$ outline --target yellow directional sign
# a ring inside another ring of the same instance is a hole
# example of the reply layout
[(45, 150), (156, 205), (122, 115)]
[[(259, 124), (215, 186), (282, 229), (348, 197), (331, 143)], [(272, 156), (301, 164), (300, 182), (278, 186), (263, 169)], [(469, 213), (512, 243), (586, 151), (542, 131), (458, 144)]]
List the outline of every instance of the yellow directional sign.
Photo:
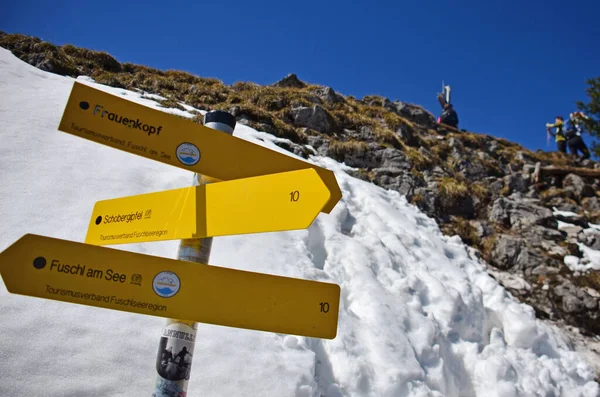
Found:
[(28, 234), (0, 254), (0, 273), (9, 292), (19, 294), (124, 311), (234, 327), (331, 339), (336, 337), (340, 291), (339, 285), (263, 274), (179, 261)]
[(309, 227), (329, 198), (329, 191), (314, 168), (223, 182), (102, 201), (97, 202), (93, 210), (85, 243), (97, 245), (105, 245), (178, 239), (198, 238), (228, 235), (302, 229)]
[(231, 180), (310, 168), (317, 170), (332, 195), (322, 211), (329, 213), (342, 196), (333, 172), (286, 155), (209, 128), (180, 117), (146, 107), (76, 82), (72, 90), (59, 126), (59, 130), (99, 143), (158, 161), (222, 180)]

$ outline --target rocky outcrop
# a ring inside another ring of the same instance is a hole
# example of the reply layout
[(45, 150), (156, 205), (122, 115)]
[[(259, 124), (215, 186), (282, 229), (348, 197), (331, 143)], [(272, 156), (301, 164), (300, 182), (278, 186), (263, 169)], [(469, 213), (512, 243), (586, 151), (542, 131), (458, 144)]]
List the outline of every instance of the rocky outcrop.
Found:
[(326, 109), (318, 105), (311, 107), (298, 107), (291, 110), (290, 112), (294, 126), (305, 127), (326, 134), (330, 134), (336, 130), (336, 122)]
[(582, 177), (574, 174), (568, 174), (563, 181), (563, 187), (566, 192), (571, 192), (575, 199), (580, 200), (584, 198), (591, 197), (595, 196), (594, 188), (589, 184), (585, 183)]
[(383, 105), (387, 109), (399, 115), (404, 117), (412, 122), (419, 124), (427, 128), (433, 128), (436, 124), (436, 119), (433, 115), (422, 108), (422, 107), (414, 105), (399, 101), (390, 102), (389, 100), (386, 100)]
[(302, 88), (306, 87), (306, 84), (297, 78), (296, 74), (288, 74), (287, 76), (273, 84), (273, 86), (279, 87), (290, 88)]
[(344, 98), (340, 95), (335, 92), (331, 87), (319, 87), (312, 91), (315, 96), (321, 99), (322, 102), (332, 105), (333, 104), (340, 103), (344, 102)]

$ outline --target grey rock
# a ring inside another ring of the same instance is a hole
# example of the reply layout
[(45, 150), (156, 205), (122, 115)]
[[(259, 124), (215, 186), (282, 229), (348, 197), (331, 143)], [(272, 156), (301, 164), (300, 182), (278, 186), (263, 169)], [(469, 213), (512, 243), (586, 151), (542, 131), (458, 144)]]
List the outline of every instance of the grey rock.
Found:
[(583, 302), (576, 297), (577, 296), (570, 295), (566, 294), (568, 295), (563, 296), (562, 303), (562, 309), (568, 313), (578, 312), (581, 311), (584, 307)]
[(411, 163), (408, 161), (404, 153), (398, 150), (391, 148), (386, 148), (380, 151), (379, 150), (380, 162), (380, 168), (395, 168), (409, 171), (412, 167)]
[[(306, 139), (307, 139), (307, 144), (311, 146), (315, 149), (321, 154), (325, 154), (327, 152), (326, 150), (329, 145), (327, 140), (322, 137), (323, 136), (317, 135), (308, 135)], [(322, 152), (320, 150), (324, 145), (326, 146)]]
[[(514, 159), (515, 157), (516, 160), (524, 162), (524, 163), (535, 164), (536, 160), (531, 156), (525, 152), (523, 151), (520, 151), (516, 152)], [(535, 168), (535, 165), (532, 166)]]
[(306, 87), (306, 84), (298, 79), (298, 77), (294, 74), (288, 74), (287, 76), (272, 85), (275, 86), (280, 87), (297, 88), (302, 88)]
[(477, 159), (479, 159), (481, 163), (486, 162), (490, 163), (491, 161), (493, 164), (494, 160), (488, 153), (480, 150), (478, 150), (476, 154)]
[(528, 238), (532, 240), (547, 240), (555, 242), (559, 242), (564, 241), (566, 235), (560, 231), (555, 229), (550, 228), (539, 225), (533, 225), (524, 230), (523, 231), (523, 235)]
[(359, 141), (369, 142), (377, 140), (373, 131), (372, 127), (368, 126), (360, 126), (357, 130), (343, 129), (343, 135), (349, 140), (353, 139)]
[(423, 157), (431, 159), (433, 158), (433, 154), (428, 150), (425, 147), (421, 146), (418, 150), (418, 151)]
[(557, 274), (559, 273), (559, 269), (550, 267), (543, 265), (539, 265), (533, 269), (531, 273), (534, 275), (542, 275)]
[(470, 223), (478, 238), (480, 240), (491, 235), (493, 233), (494, 229), (487, 222), (483, 222), (478, 220), (471, 220)]
[(427, 128), (433, 128), (436, 124), (436, 120), (434, 116), (430, 113), (426, 111), (421, 107), (409, 104), (399, 101), (390, 102), (385, 100), (383, 106), (387, 109), (411, 121), (426, 127)]
[(587, 246), (595, 250), (600, 250), (600, 231), (597, 233), (579, 233), (577, 237), (577, 240)]
[(585, 308), (592, 310), (598, 308), (598, 299), (590, 296), (584, 293), (583, 292), (584, 295), (582, 299), (582, 302)]
[(499, 236), (498, 235), (495, 246), (491, 253), (491, 263), (495, 266), (501, 269), (508, 269), (516, 265), (517, 259), (521, 252), (522, 244), (520, 239), (507, 235), (503, 234)]
[(334, 132), (337, 127), (336, 123), (332, 116), (323, 107), (316, 105), (311, 108), (309, 107), (300, 107), (291, 110), (291, 115), (295, 126), (306, 127), (327, 134)]
[(598, 298), (589, 294), (581, 288), (577, 287), (570, 281), (565, 281), (554, 288), (553, 292), (555, 296), (562, 298), (562, 309), (568, 313), (576, 313), (586, 310), (596, 310), (598, 307)]
[(488, 176), (488, 172), (480, 162), (476, 162), (464, 161), (466, 162), (461, 162), (459, 166), (460, 172), (463, 175), (469, 180), (477, 181), (485, 178)]
[(507, 200), (502, 198), (498, 198), (500, 199), (495, 200), (490, 211), (489, 210), (488, 218), (490, 221), (498, 223), (509, 228), (510, 224), (510, 215), (509, 211), (510, 209), (509, 204)]
[(595, 195), (593, 188), (583, 180), (580, 176), (573, 174), (568, 174), (563, 181), (563, 186), (565, 190), (573, 192), (578, 200), (580, 200), (584, 197), (591, 197)]
[(514, 229), (521, 229), (538, 224), (536, 225), (554, 226), (549, 222), (553, 222), (552, 210), (537, 205), (538, 201), (531, 199), (525, 199), (513, 200), (501, 197), (495, 200), (488, 216), (489, 220)]
[(417, 188), (425, 186), (423, 180), (414, 176), (410, 173), (402, 172), (396, 169), (378, 169), (374, 171), (374, 181), (384, 187), (396, 190), (401, 194), (411, 197), (415, 194)]
[(517, 258), (516, 263), (519, 269), (525, 270), (525, 275), (531, 275), (533, 269), (539, 266), (547, 264), (547, 258), (543, 256), (539, 250), (528, 247), (522, 247), (522, 248)]
[(407, 145), (412, 146), (416, 146), (418, 145), (418, 141), (414, 135), (411, 129), (407, 126), (401, 126), (395, 131), (396, 135), (400, 137)]
[(241, 115), (241, 107), (239, 106), (232, 106), (231, 108), (230, 106), (229, 113), (231, 114), (235, 117), (237, 117)]
[(275, 141), (274, 144), (282, 148), (303, 158), (308, 158), (307, 150), (302, 146), (298, 144), (292, 142), (284, 141)]
[(421, 201), (418, 205), (421, 210), (431, 217), (434, 217), (436, 209), (435, 202), (437, 195), (437, 183), (431, 183), (428, 187), (422, 188), (416, 188), (414, 194), (422, 197)]
[(439, 178), (441, 177), (448, 176), (450, 176), (449, 175), (448, 171), (445, 170), (439, 166), (436, 165), (433, 169), (432, 172), (432, 176)]
[(554, 226), (552, 218), (552, 211), (548, 209), (532, 203), (528, 203), (524, 200), (520, 202), (516, 202), (516, 205), (510, 213), (511, 221), (511, 227), (514, 229), (520, 229), (537, 224), (537, 225)]
[(344, 98), (336, 93), (331, 87), (320, 87), (312, 91), (313, 93), (325, 103), (332, 104), (344, 102)]
[(585, 211), (592, 213), (600, 212), (600, 200), (596, 197), (586, 197), (581, 202), (583, 207)]
[(576, 199), (575, 194), (571, 191), (567, 191), (558, 188), (554, 186), (551, 186), (543, 192), (544, 200), (546, 203), (555, 198), (559, 198), (559, 203), (563, 203), (565, 198)]
[(449, 138), (451, 139), (448, 139), (447, 143), (450, 148), (456, 150), (459, 154), (463, 152), (464, 151), (464, 147), (463, 143), (459, 140), (453, 137)]
[(371, 95), (369, 96), (363, 97), (362, 102), (367, 105), (370, 106), (383, 106), (385, 107), (386, 105), (391, 103), (389, 99), (380, 97), (380, 96), (375, 95)]
[(525, 199), (525, 197), (523, 193), (519, 192), (512, 192), (507, 198), (513, 201), (520, 201)]
[(487, 148), (487, 151), (493, 154), (494, 153), (498, 151), (499, 145), (497, 141), (495, 140), (491, 140), (487, 145), (486, 150)]
[(375, 134), (373, 131), (372, 127), (368, 126), (360, 126), (358, 129), (358, 139), (361, 140), (365, 141), (370, 140), (374, 140), (375, 138)]
[(509, 188), (509, 193), (518, 192), (523, 193), (527, 192), (529, 184), (529, 178), (519, 172), (514, 174), (508, 175), (504, 177), (505, 185)]
[(486, 180), (490, 181), (491, 179), (491, 183), (489, 184), (489, 188), (493, 195), (494, 196), (499, 196), (501, 191), (504, 187), (504, 180), (493, 177), (490, 177)]
[(334, 153), (333, 149), (336, 147), (332, 145), (328, 147), (327, 156), (332, 157), (344, 162), (348, 166), (365, 169), (370, 169), (379, 166), (381, 162), (378, 158), (379, 153), (372, 149), (372, 146), (378, 146), (372, 142), (366, 145), (362, 145), (352, 146), (348, 149), (341, 152)]
[(569, 281), (560, 284), (555, 287), (554, 287), (553, 291), (554, 295), (559, 296), (557, 297), (562, 297), (570, 293), (571, 290), (574, 290), (574, 285)]
[(266, 104), (267, 110), (272, 111), (277, 111), (283, 109), (285, 106), (285, 104), (283, 100), (281, 99), (275, 99), (270, 101)]
[(542, 241), (542, 249), (547, 252), (549, 256), (557, 258), (561, 260), (562, 261), (565, 256), (569, 254), (569, 252), (566, 248), (546, 242), (547, 241)]
[(538, 189), (534, 186), (529, 186), (528, 190), (525, 194), (526, 197), (529, 198), (536, 199), (540, 199), (540, 195)]
[[(576, 213), (580, 211), (580, 207), (570, 202), (566, 201), (562, 198), (556, 197), (548, 202), (547, 205), (550, 207), (556, 207), (558, 210), (563, 211), (575, 212)], [(558, 215), (557, 219), (561, 217), (559, 216)]]
[(600, 298), (600, 292), (592, 288), (588, 287), (584, 288), (584, 290), (586, 293), (592, 297), (596, 298)]
[(268, 133), (273, 133), (277, 130), (272, 125), (264, 123), (258, 123), (256, 127), (259, 130), (261, 130)]

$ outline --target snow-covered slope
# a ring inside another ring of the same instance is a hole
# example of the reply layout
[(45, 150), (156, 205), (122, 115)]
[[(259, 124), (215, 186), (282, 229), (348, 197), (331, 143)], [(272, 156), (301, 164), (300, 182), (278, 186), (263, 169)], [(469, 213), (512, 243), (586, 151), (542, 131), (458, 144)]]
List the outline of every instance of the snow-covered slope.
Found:
[[(200, 324), (189, 392), (190, 396), (382, 397), (419, 396), (598, 396), (600, 392), (590, 368), (555, 335), (535, 319), (532, 308), (515, 301), (489, 276), (458, 239), (443, 237), (436, 224), (398, 194), (347, 176), (345, 166), (325, 157), (311, 160), (335, 171), (345, 196), (330, 215), (321, 214), (309, 230), (216, 238), (211, 263), (215, 265), (338, 283), (342, 289), (338, 336), (331, 341)], [(56, 130), (74, 80), (39, 71), (0, 49), (0, 251), (28, 232), (83, 242), (92, 207), (97, 200), (188, 186), (192, 177), (191, 173), (102, 146)], [(0, 396), (150, 396), (154, 380), (154, 363), (164, 319), (8, 294), (0, 282)], [(135, 244), (117, 248), (172, 258), (176, 255), (178, 241), (159, 243)], [(272, 136), (238, 124), (235, 135), (280, 151)], [(158, 105), (138, 93), (100, 86), (83, 77), (83, 82), (149, 106)]]

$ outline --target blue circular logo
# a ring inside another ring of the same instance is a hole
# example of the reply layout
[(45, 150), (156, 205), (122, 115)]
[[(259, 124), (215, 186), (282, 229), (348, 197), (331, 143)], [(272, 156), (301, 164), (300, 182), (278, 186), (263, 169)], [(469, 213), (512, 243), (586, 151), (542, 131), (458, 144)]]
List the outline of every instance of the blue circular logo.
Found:
[(175, 273), (168, 271), (164, 271), (157, 274), (154, 278), (152, 283), (154, 292), (159, 296), (164, 298), (168, 298), (176, 295), (180, 288), (180, 282), (179, 278)]
[(198, 163), (200, 159), (200, 152), (198, 148), (194, 144), (185, 142), (179, 145), (176, 150), (176, 155), (178, 159), (182, 164), (190, 166), (194, 165)]

